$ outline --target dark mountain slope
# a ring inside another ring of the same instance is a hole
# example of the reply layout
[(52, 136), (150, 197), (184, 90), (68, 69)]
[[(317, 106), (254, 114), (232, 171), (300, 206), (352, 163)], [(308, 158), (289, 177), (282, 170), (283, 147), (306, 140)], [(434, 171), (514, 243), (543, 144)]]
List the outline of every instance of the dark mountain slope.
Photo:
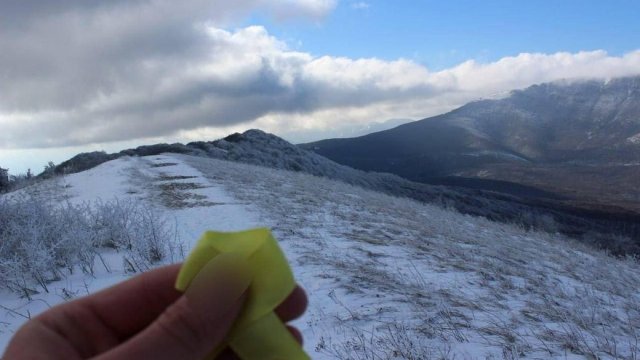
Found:
[(459, 125), (448, 122), (448, 114), (408, 124), (389, 130), (351, 139), (331, 139), (303, 145), (304, 148), (309, 149), (340, 163), (362, 169), (367, 170), (391, 172), (410, 179), (417, 180), (434, 177), (446, 176), (459, 169), (464, 169), (485, 162), (495, 162), (497, 157), (510, 161), (529, 161), (520, 154), (504, 147)]
[[(573, 199), (572, 203), (592, 207), (599, 203), (621, 206), (640, 211), (640, 193), (637, 188), (637, 170), (640, 163), (640, 77), (618, 78), (607, 82), (599, 80), (551, 83), (533, 86), (524, 90), (514, 91), (508, 98), (473, 102), (446, 114), (410, 123), (388, 130), (356, 138), (325, 140), (301, 146), (340, 163), (364, 170), (391, 172), (411, 180), (428, 183), (452, 184), (525, 195), (530, 192), (520, 192), (514, 183), (528, 187), (535, 187)], [(600, 183), (603, 174), (611, 172), (613, 168), (618, 175), (615, 184), (603, 189)], [(587, 179), (592, 186), (582, 186), (577, 174)], [(547, 176), (553, 171), (560, 176)]]

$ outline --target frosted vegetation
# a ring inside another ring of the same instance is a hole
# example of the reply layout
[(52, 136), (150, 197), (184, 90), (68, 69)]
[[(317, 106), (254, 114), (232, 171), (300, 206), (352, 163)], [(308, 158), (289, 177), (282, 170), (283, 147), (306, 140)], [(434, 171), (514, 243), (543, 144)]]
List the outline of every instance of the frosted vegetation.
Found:
[[(537, 231), (514, 224), (498, 223), (405, 198), (396, 197), (321, 177), (234, 162), (182, 155), (166, 155), (140, 158), (122, 158), (75, 176), (72, 187), (50, 180), (0, 200), (0, 273), (2, 286), (34, 303), (56, 283), (73, 273), (101, 277), (113, 262), (100, 260), (107, 254), (118, 253), (125, 272), (139, 272), (160, 263), (179, 261), (184, 255), (177, 233), (195, 240), (203, 228), (232, 229), (262, 225), (272, 228), (291, 261), (298, 280), (310, 295), (309, 313), (297, 324), (305, 336), (306, 348), (314, 359), (430, 359), (603, 358), (638, 359), (640, 332), (640, 264), (633, 258), (616, 258), (558, 234)], [(117, 193), (120, 200), (75, 202), (66, 195), (74, 192), (86, 200)], [(29, 303), (6, 310), (25, 312)], [(177, 232), (176, 223), (179, 218), (181, 229)]]
[(101, 258), (101, 250), (112, 249), (122, 252), (125, 268), (131, 272), (147, 271), (152, 265), (168, 258), (179, 260), (174, 226), (155, 210), (134, 201), (97, 201), (93, 203), (74, 204), (66, 202), (56, 203), (43, 197), (30, 194), (21, 194), (16, 196), (0, 198), (0, 286), (21, 294), (29, 300), (33, 294), (43, 291), (49, 292), (47, 284), (62, 279), (78, 270), (92, 276), (98, 263), (108, 270), (108, 266)]
[(386, 195), (338, 182), (308, 175), (193, 157), (183, 158), (213, 181), (222, 183), (237, 199), (257, 205), (276, 231), (278, 238), (295, 252), (302, 277), (311, 277), (318, 296), (327, 295), (333, 308), (314, 298), (307, 324), (315, 335), (315, 350), (328, 358), (349, 359), (421, 359), (553, 357), (638, 358), (640, 330), (640, 266), (635, 259), (617, 259), (560, 235), (530, 231), (515, 225), (501, 224), (415, 201)]

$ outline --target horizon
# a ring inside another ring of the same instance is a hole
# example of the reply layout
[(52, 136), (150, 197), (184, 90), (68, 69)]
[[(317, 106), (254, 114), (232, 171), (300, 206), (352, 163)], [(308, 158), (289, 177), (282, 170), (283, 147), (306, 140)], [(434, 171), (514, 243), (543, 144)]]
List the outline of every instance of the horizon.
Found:
[(216, 139), (255, 127), (295, 143), (358, 135), (392, 119), (417, 120), (444, 113), (471, 101), (541, 83), (563, 79), (610, 78), (640, 74), (640, 47), (634, 37), (640, 30), (640, 24), (630, 20), (640, 9), (640, 4), (631, 2), (611, 3), (566, 1), (561, 4), (551, 1), (529, 4), (500, 1), (480, 5), (469, 1), (411, 4), (376, 1), (282, 0), (238, 4), (193, 0), (181, 5), (165, 1), (113, 2), (103, 6), (70, 0), (58, 6), (26, 1), (5, 5), (0, 18), (0, 48), (5, 49), (0, 57), (0, 121), (4, 130), (0, 137), (0, 166), (13, 173), (39, 172), (49, 160), (59, 163), (81, 152), (100, 150), (115, 152), (140, 145)]
[[(171, 142), (161, 141), (164, 139), (159, 139), (155, 142), (152, 140), (139, 142), (137, 141), (117, 142), (101, 145), (92, 144), (74, 147), (65, 148), (65, 147), (54, 149), (58, 151), (52, 155), (50, 149), (46, 148), (32, 149), (28, 149), (29, 153), (37, 152), (47, 153), (50, 159), (41, 164), (33, 164), (37, 166), (30, 166), (18, 163), (18, 167), (23, 166), (25, 170), (17, 172), (13, 172), (11, 166), (6, 166), (10, 175), (17, 175), (24, 174), (31, 170), (36, 175), (42, 172), (50, 160), (57, 165), (79, 154), (93, 152), (118, 153), (125, 150), (147, 145), (162, 143), (174, 144), (175, 143), (187, 144), (188, 142), (175, 141)], [(477, 101), (498, 99), (508, 97), (515, 91), (520, 89), (515, 89), (499, 95), (476, 99), (447, 111), (424, 118), (418, 119), (391, 119), (379, 123), (371, 124), (364, 128), (357, 128), (349, 129), (349, 133), (341, 133), (335, 136), (323, 136), (327, 132), (314, 134), (314, 137), (300, 141), (294, 140), (274, 134), (294, 144), (303, 144), (326, 139), (359, 137), (376, 132), (391, 129), (407, 123), (421, 120), (451, 112), (467, 104)], [(611, 80), (625, 77), (615, 77), (610, 79), (596, 78), (583, 78), (561, 79), (548, 83), (561, 83), (568, 82), (573, 83), (577, 81), (603, 81), (607, 82)], [(213, 141), (218, 140), (237, 132), (229, 132), (218, 137), (206, 139), (195, 139), (191, 141)], [(239, 132), (256, 129), (270, 133), (263, 129), (255, 128), (249, 128)], [(531, 84), (531, 86), (540, 85), (545, 83)], [(45, 158), (45, 155), (35, 156), (38, 157)], [(11, 165), (11, 161), (4, 162)], [(634, 77), (640, 77), (640, 75), (635, 75)]]

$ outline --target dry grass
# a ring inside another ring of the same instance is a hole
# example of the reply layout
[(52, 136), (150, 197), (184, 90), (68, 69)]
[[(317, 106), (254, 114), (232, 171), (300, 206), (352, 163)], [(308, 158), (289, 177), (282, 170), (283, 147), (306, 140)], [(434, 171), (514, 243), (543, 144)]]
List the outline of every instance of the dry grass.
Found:
[[(194, 176), (170, 175), (163, 173), (158, 174), (144, 171), (142, 167), (133, 167), (128, 170), (131, 181), (139, 188), (145, 189), (147, 198), (153, 203), (159, 203), (165, 207), (171, 209), (178, 209), (194, 207), (204, 207), (220, 205), (220, 203), (209, 201), (206, 196), (194, 192), (194, 190), (203, 189), (207, 187), (197, 182), (182, 181), (194, 179)], [(166, 162), (162, 163), (156, 163), (148, 161), (146, 165), (152, 168), (164, 167), (177, 165), (177, 163)]]
[(591, 358), (637, 359), (640, 322), (640, 266), (635, 259), (617, 259), (559, 235), (527, 231), (515, 225), (496, 223), (409, 200), (387, 196), (337, 182), (301, 174), (185, 156), (186, 161), (241, 200), (258, 206), (283, 243), (299, 255), (298, 259), (326, 288), (326, 295), (336, 304), (332, 311), (312, 308), (308, 325), (320, 334), (316, 338), (317, 346), (324, 355), (341, 359), (422, 359), (479, 357), (512, 359), (521, 357), (562, 358), (569, 354)]

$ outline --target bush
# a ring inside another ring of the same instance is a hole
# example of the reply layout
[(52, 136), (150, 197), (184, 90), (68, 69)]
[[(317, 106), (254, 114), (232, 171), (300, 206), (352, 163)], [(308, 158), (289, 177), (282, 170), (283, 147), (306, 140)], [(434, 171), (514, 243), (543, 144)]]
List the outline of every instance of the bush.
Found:
[(33, 176), (28, 173), (24, 174), (12, 175), (9, 176), (9, 181), (8, 185), (5, 190), (7, 192), (15, 191), (29, 186), (35, 184), (38, 180), (38, 178)]
[(176, 261), (184, 255), (182, 247), (177, 238), (176, 228), (156, 210), (134, 201), (121, 201), (117, 199), (107, 202), (96, 202), (90, 215), (93, 226), (93, 233), (92, 242), (96, 248), (102, 247), (113, 248), (124, 252), (125, 269), (130, 272), (146, 271), (154, 264), (166, 259)]
[(518, 219), (514, 222), (518, 225), (527, 230), (531, 230), (540, 231), (551, 233), (559, 233), (559, 227), (552, 215), (533, 211), (523, 211), (519, 213)]
[(118, 158), (121, 155), (115, 154), (108, 154), (103, 151), (94, 151), (96, 152), (81, 153), (55, 167), (52, 171), (56, 174), (69, 174), (83, 171), (97, 166), (105, 162)]
[(582, 235), (582, 241), (587, 244), (606, 251), (615, 256), (621, 256), (619, 257), (630, 256), (640, 254), (640, 244), (633, 239), (627, 236), (612, 234), (605, 234), (594, 232), (588, 232)]
[(6, 190), (8, 190), (10, 184), (9, 179), (8, 170), (1, 167), (0, 168), (0, 192), (2, 192)]
[(56, 174), (56, 170), (57, 166), (51, 161), (49, 161), (45, 166), (43, 171), (40, 175), (41, 178), (46, 179), (54, 177)]
[[(78, 270), (88, 274), (94, 274), (95, 259), (101, 259), (99, 249), (112, 248), (123, 253), (126, 271), (135, 272), (148, 270), (152, 265), (165, 260), (175, 261), (184, 254), (177, 241), (175, 228), (171, 227), (167, 219), (137, 202), (116, 200), (91, 204), (74, 205), (69, 203), (57, 206), (28, 196), (0, 200), (0, 286), (3, 286), (28, 298), (39, 291), (49, 292), (48, 284)], [(105, 264), (105, 270), (111, 271)]]

